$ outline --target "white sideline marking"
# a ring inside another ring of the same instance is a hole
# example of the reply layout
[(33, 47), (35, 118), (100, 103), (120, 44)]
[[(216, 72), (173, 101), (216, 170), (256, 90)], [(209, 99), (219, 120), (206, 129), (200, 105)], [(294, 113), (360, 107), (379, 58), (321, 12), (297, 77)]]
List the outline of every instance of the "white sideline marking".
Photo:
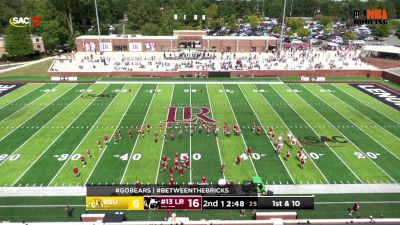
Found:
[[(204, 85), (206, 86), (207, 97), (209, 106), (210, 106), (211, 114), (212, 119), (213, 117), (213, 113), (211, 101), (208, 90), (208, 85)], [(222, 165), (223, 162), (222, 159), (219, 143), (218, 137), (215, 137), (217, 145), (218, 153), (219, 153), (219, 157), (221, 165)], [(223, 173), (222, 171), (223, 178), (226, 179), (225, 174), (225, 170)], [(219, 137), (219, 134), (218, 135)]]
[[(131, 154), (129, 154), (127, 165), (125, 167), (122, 178), (121, 178), (120, 182), (122, 185), (122, 182), (125, 176), (127, 171), (132, 157), (137, 143), (138, 143), (138, 141), (141, 136), (141, 134), (137, 134), (137, 137), (131, 152)], [(154, 97), (156, 94), (156, 92), (154, 92), (152, 96), (152, 98), (149, 105), (144, 118), (141, 126), (143, 130), (145, 129), (145, 125), (146, 119), (148, 115), (148, 111), (149, 112), (151, 107), (151, 103), (153, 102)], [(156, 89), (157, 91), (158, 86), (157, 84)], [(120, 123), (122, 121), (122, 117), (121, 119)], [(139, 91), (140, 90), (136, 91), (139, 92)], [(147, 132), (146, 130), (145, 132)]]
[[(158, 165), (157, 172), (155, 180), (155, 185), (158, 181), (158, 177), (160, 172), (160, 165), (162, 157), (163, 149), (165, 141), (165, 135), (163, 134), (159, 134), (163, 136), (162, 141), (162, 143), (161, 147), (159, 160)], [(169, 105), (173, 104), (172, 103), (173, 96), (174, 96), (175, 85), (174, 83), (173, 87)], [(166, 132), (167, 128), (167, 124), (166, 122), (164, 129), (164, 133)], [(169, 119), (168, 118), (168, 113), (166, 113), (167, 115), (165, 120)], [(157, 128), (158, 130), (158, 127)]]

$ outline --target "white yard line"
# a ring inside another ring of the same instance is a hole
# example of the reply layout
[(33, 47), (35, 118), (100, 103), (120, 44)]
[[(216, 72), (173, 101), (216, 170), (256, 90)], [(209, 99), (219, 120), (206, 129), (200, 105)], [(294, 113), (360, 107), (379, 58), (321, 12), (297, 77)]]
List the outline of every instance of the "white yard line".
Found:
[[(74, 123), (80, 116), (90, 105), (91, 104), (87, 104), (87, 105), (75, 119), (67, 126), (65, 126), (65, 130), (55, 139), (53, 141), (36, 159), (33, 163), (31, 163), (29, 167), (20, 175), (12, 185), (13, 187), (27, 172), (47, 151), (66, 131), (70, 125)], [(80, 98), (80, 94), (74, 101), (74, 102), (79, 100)], [(54, 119), (56, 117), (55, 115)], [(92, 103), (94, 100), (93, 98), (93, 100)]]
[[(102, 157), (107, 148), (110, 144), (110, 141), (108, 145), (105, 145), (104, 149), (102, 149), (101, 153), (93, 168), (89, 174), (85, 182), (85, 186), (86, 185), (96, 168)], [(119, 120), (118, 125), (120, 125), (121, 122), (123, 118), (124, 118), (126, 113), (129, 109), (134, 101), (142, 86), (143, 85), (140, 85), (131, 101), (129, 105), (126, 109), (124, 115), (124, 116), (121, 116), (120, 121)], [(119, 127), (117, 125), (114, 131), (110, 136), (111, 137), (113, 136)], [(125, 84), (124, 88), (126, 86)], [(121, 93), (120, 91), (119, 93)]]
[[(32, 101), (20, 108), (15, 111), (11, 114), (4, 118), (0, 120), (0, 124), (1, 123), (20, 111), (31, 105), (35, 105), (33, 103), (37, 101), (45, 96), (50, 93), (51, 93), (53, 92), (49, 92), (45, 93), (36, 98)], [(39, 112), (45, 108), (46, 107), (43, 107)], [(59, 84), (54, 87), (54, 88), (60, 85), (61, 84)], [(44, 106), (46, 106), (50, 105), (51, 103), (48, 104)], [(34, 90), (40, 89), (38, 88)], [(25, 120), (23, 123), (26, 122)], [(3, 139), (2, 137), (1, 141)], [(40, 86), (41, 87), (44, 85)], [(35, 115), (38, 113), (34, 114)]]
[[(232, 113), (235, 119), (235, 123), (238, 124), (238, 122), (235, 114), (229, 99), (225, 90), (225, 88), (222, 84), (222, 90), (223, 88), (226, 98), (226, 99), (228, 102)], [(252, 160), (252, 157), (249, 157), (251, 163), (257, 177), (259, 177), (259, 176), (256, 169), (254, 164)], [(244, 138), (242, 133), (240, 131), (240, 135), (242, 138), (242, 140), (245, 145), (246, 149), (248, 146)]]
[[(126, 167), (125, 167), (123, 175), (120, 181), (120, 183), (121, 185), (125, 177), (127, 171), (133, 154), (137, 143), (141, 135), (139, 134), (138, 133), (136, 140), (132, 149), (131, 154), (128, 155), (128, 161)], [(142, 125), (142, 129), (146, 129), (144, 128), (147, 117), (151, 107), (152, 107), (152, 104), (154, 97), (157, 93), (157, 91), (155, 91), (153, 94), (152, 98), (150, 102), (144, 118), (141, 127)], [(158, 84), (155, 89), (156, 90), (158, 89)]]
[[(52, 121), (62, 112), (67, 108), (69, 107), (67, 106), (64, 107), (64, 108), (55, 115), (39, 129), (32, 135), (23, 143), (15, 150), (10, 154), (1, 162), (0, 161), (0, 166), (5, 162), (6, 162), (8, 158), (10, 158), (14, 154), (28, 142), (38, 133), (43, 130), (46, 126), (47, 125)], [(69, 92), (75, 85), (64, 94), (59, 97), (59, 98), (63, 96)], [(81, 96), (79, 94), (77, 98)]]
[[(374, 111), (378, 113), (395, 123), (399, 125), (400, 125), (400, 123), (394, 120), (388, 116), (372, 107), (368, 104), (367, 104), (358, 98), (352, 95), (351, 95), (346, 91), (337, 86), (339, 84), (330, 84), (334, 86), (341, 91), (352, 97), (360, 102), (364, 105), (368, 106), (370, 108)], [(380, 104), (383, 104), (386, 105), (378, 100), (377, 102)]]
[[(155, 183), (153, 184), (157, 184), (158, 180), (158, 178), (160, 170), (160, 165), (162, 157), (163, 149), (165, 141), (165, 136), (163, 134), (159, 134), (163, 136), (162, 141), (162, 145), (161, 147), (159, 160), (158, 165), (157, 172), (155, 180)], [(170, 100), (169, 106), (167, 106), (167, 109), (171, 106), (173, 97), (174, 95), (175, 84), (174, 83), (171, 95)], [(164, 127), (164, 133), (166, 132), (167, 128), (167, 122)], [(166, 120), (165, 118), (166, 122), (168, 118), (168, 110), (166, 114)]]
[[(377, 125), (377, 128), (381, 128), (386, 131), (389, 135), (391, 135), (400, 141), (400, 138), (395, 135), (379, 124), (372, 120), (372, 119), (365, 115), (360, 111), (349, 104), (340, 98), (331, 93), (328, 94), (332, 95), (335, 98), (339, 100), (344, 103), (344, 104), (349, 106), (351, 108), (357, 112), (358, 112), (365, 118), (375, 124), (376, 127)], [(350, 119), (349, 119), (342, 114), (344, 117), (345, 118), (350, 121)], [(377, 140), (378, 144), (380, 143)], [(374, 109), (370, 107), (370, 108), (374, 110)], [(400, 158), (396, 157), (400, 160)], [(384, 146), (382, 145), (381, 145), (382, 147)], [(333, 108), (332, 106), (331, 108)], [(336, 109), (335, 110), (336, 112)]]
[[(288, 130), (291, 132), (287, 125), (283, 120), (281, 117), (275, 110), (268, 101), (264, 95), (259, 92), (259, 93), (274, 112), (287, 129)], [(311, 157), (308, 157), (317, 169), (319, 172), (323, 177), (328, 184), (331, 183), (328, 180), (319, 168), (312, 159)], [(259, 89), (255, 84), (254, 86), (259, 90)], [(305, 147), (304, 149), (305, 153), (308, 154), (306, 150), (305, 151)], [(299, 146), (301, 146), (300, 142), (299, 141)], [(280, 155), (279, 156), (280, 158)]]
[[(350, 171), (361, 183), (363, 182), (358, 176), (345, 162), (329, 145), (325, 142), (324, 144), (328, 147), (341, 162), (347, 167)], [(297, 115), (312, 129), (315, 134), (318, 134), (310, 124), (299, 114), (297, 112), (286, 100), (278, 91), (274, 89), (272, 85), (271, 84), (271, 88), (285, 101), (288, 106), (290, 106)], [(319, 113), (300, 96), (296, 93), (297, 96), (308, 105), (316, 112)], [(289, 89), (291, 89), (290, 87), (286, 85)], [(323, 118), (326, 120), (324, 116)], [(331, 125), (333, 126), (332, 123)]]
[[(210, 107), (211, 113), (211, 117), (214, 118), (213, 116), (213, 112), (211, 102), (209, 95), (208, 89), (208, 85), (206, 85), (206, 89), (208, 101)], [(220, 149), (219, 145), (219, 141), (218, 137), (215, 137), (217, 145), (218, 152), (221, 165), (223, 164), (221, 163), (223, 163)], [(226, 172), (222, 172), (224, 180), (225, 178), (226, 180), (225, 173)]]
[[(189, 135), (189, 158), (191, 162), (192, 160), (192, 137), (193, 136)], [(189, 92), (189, 105), (191, 108), (192, 102), (192, 87), (190, 83)], [(192, 169), (189, 169), (190, 180), (190, 184), (192, 184)], [(191, 126), (191, 121), (189, 124), (189, 131), (190, 131), (192, 124)]]
[[(275, 150), (274, 144), (273, 143), (269, 137), (265, 128), (262, 124), (260, 119), (259, 118), (257, 114), (253, 108), (251, 104), (247, 98), (247, 97), (243, 92), (240, 86), (241, 85), (237, 85), (239, 88), (242, 94), (245, 98), (247, 102), (257, 119), (259, 124), (260, 124), (262, 128), (264, 133), (266, 134), (267, 138), (269, 141), (273, 149)], [(291, 179), (293, 183), (294, 185), (295, 183), (295, 182), (292, 176), (282, 159), (278, 154), (278, 157), (283, 165), (286, 171)]]
[[(394, 179), (385, 171), (370, 158), (369, 157), (365, 157), (368, 159), (375, 165), (386, 175), (393, 181), (396, 183), (397, 181)], [(320, 114), (324, 119), (342, 135), (345, 137), (347, 137), (338, 129), (328, 120)], [(349, 141), (351, 143), (360, 151), (365, 155), (365, 152), (363, 151), (348, 138), (347, 138)], [(321, 98), (316, 95), (306, 87), (304, 86), (302, 86), (306, 89), (313, 95), (317, 97), (319, 99), (324, 102)], [(325, 105), (327, 105), (332, 109), (336, 111), (338, 113), (343, 116), (343, 115), (338, 112), (333, 108), (327, 104)], [(311, 105), (310, 107), (314, 109), (314, 111), (318, 113), (319, 115), (319, 112), (315, 110)], [(305, 103), (309, 105), (308, 103), (299, 96)], [(348, 121), (352, 123), (352, 122), (348, 120)], [(362, 131), (360, 128), (359, 129)], [(288, 88), (290, 88), (289, 86)], [(372, 140), (374, 140), (373, 138)]]
[[(40, 85), (39, 87), (32, 89), (34, 90), (29, 91), (26, 93), (13, 100), (13, 101), (7, 104), (1, 106), (0, 109), (4, 108), (6, 106), (10, 105), (14, 103), (23, 97), (24, 97), (29, 94), (43, 86), (45, 84)], [(19, 88), (15, 90), (12, 92), (8, 94), (10, 94), (18, 90), (19, 89), (21, 88)]]

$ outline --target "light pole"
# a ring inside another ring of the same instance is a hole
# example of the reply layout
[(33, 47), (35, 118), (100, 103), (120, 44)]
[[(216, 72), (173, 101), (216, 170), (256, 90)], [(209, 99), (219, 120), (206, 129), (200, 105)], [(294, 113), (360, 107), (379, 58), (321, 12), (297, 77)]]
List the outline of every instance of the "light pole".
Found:
[(285, 12), (286, 8), (287, 0), (284, 0), (284, 6), (283, 11), (282, 24), (281, 28), (280, 41), (279, 48), (279, 52), (281, 52), (282, 48), (283, 36), (284, 28), (285, 16)]
[(99, 44), (99, 52), (100, 50), (100, 46), (101, 38), (100, 34), (101, 36), (100, 31), (99, 20), (98, 13), (97, 2), (98, 1), (94, 0), (95, 6), (96, 17), (97, 25), (98, 32), (98, 36), (99, 42), (98, 40)]

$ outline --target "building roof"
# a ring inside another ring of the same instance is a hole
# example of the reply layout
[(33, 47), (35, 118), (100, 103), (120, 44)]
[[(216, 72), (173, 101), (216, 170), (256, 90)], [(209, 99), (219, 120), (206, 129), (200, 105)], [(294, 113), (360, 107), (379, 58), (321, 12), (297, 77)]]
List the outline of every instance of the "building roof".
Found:
[(400, 47), (398, 47), (390, 45), (368, 45), (364, 46), (363, 50), (366, 51), (383, 52), (387, 53), (400, 54)]
[[(179, 37), (175, 36), (151, 36), (133, 35), (100, 35), (101, 39), (122, 39), (139, 40), (143, 39), (160, 40), (169, 40), (176, 39)], [(85, 35), (77, 37), (77, 39), (98, 39), (98, 35)]]
[(263, 40), (267, 41), (274, 40), (278, 40), (277, 38), (270, 36), (205, 36), (204, 35), (203, 40)]

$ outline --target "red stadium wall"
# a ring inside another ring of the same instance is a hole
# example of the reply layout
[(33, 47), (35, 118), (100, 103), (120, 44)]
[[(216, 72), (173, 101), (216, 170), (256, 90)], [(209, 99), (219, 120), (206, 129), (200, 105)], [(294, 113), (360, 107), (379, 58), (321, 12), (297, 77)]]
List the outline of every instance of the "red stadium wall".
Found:
[(394, 75), (396, 74), (386, 71), (385, 70), (382, 74), (382, 78), (386, 80), (388, 80), (392, 82), (400, 85), (400, 76), (398, 75)]
[[(250, 71), (232, 71), (231, 74), (232, 77), (236, 77), (243, 76), (247, 77), (251, 76), (258, 77), (265, 77), (272, 76), (276, 77), (293, 76), (304, 76), (315, 77), (319, 76), (334, 77), (365, 77), (378, 78), (382, 76), (383, 71), (359, 70), (293, 70), (252, 70)], [(146, 72), (130, 71), (110, 72), (112, 73), (104, 72), (58, 72), (47, 72), (51, 76), (84, 76), (113, 77), (167, 77), (192, 76), (199, 74), (208, 75), (208, 71), (189, 71), (167, 72)]]

